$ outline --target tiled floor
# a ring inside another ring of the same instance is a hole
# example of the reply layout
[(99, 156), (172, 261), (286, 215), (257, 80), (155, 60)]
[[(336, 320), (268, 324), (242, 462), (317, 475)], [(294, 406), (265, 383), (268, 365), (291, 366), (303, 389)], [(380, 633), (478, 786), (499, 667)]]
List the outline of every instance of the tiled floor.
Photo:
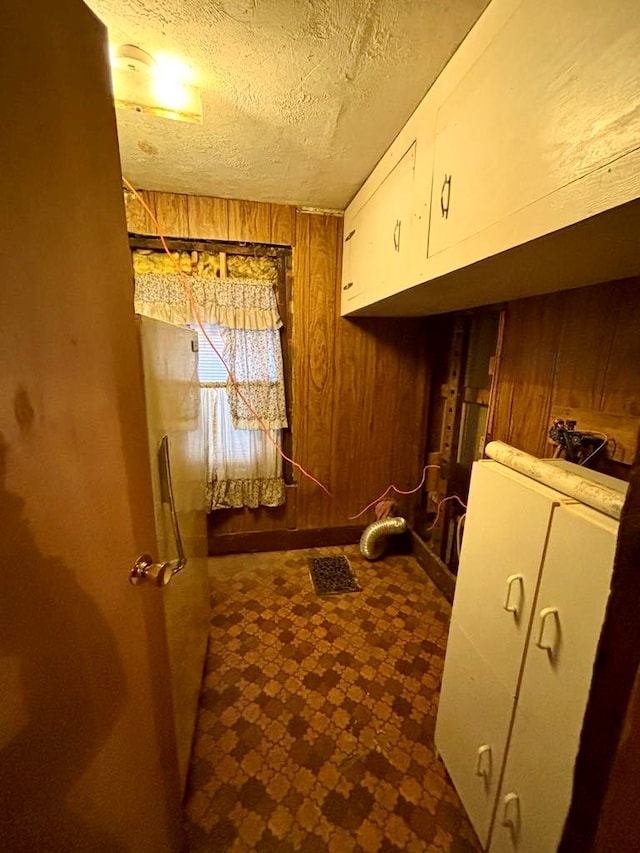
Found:
[[(228, 851), (261, 851), (317, 853), (455, 851), (462, 853), (481, 849), (439, 759), (434, 756), (433, 735), (450, 608), (411, 556), (396, 556), (374, 563), (365, 562), (355, 546), (221, 558), (211, 561), (213, 610), (208, 657), (186, 803), (189, 836), (193, 853)], [(308, 556), (346, 554), (364, 590), (320, 599), (313, 590), (307, 567)]]

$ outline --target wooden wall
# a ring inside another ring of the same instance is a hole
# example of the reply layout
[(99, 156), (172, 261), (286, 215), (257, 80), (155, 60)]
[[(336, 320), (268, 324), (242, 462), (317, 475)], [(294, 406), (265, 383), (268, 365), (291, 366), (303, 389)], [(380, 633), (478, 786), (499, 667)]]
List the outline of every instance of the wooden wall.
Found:
[(616, 447), (610, 446), (610, 454), (615, 461), (624, 464), (611, 466), (611, 472), (620, 476), (633, 460), (640, 417), (640, 279), (636, 278), (507, 303), (503, 347), (498, 376), (492, 436), (536, 455), (550, 455), (552, 448), (545, 437), (555, 416), (576, 419), (580, 428), (602, 432), (616, 439)]
[[(404, 488), (418, 484), (423, 464), (428, 380), (423, 320), (363, 319), (352, 321), (338, 317), (342, 234), (342, 217), (302, 213), (290, 206), (152, 192), (141, 193), (159, 220), (166, 236), (272, 243), (293, 246), (292, 298), (287, 322), (292, 323), (292, 425), (294, 458), (332, 491), (330, 499), (315, 485), (298, 475), (296, 494), (289, 494), (287, 509), (238, 513), (218, 529), (224, 532), (247, 530), (340, 528), (369, 523), (371, 514), (355, 522), (349, 519), (393, 482)], [(155, 227), (137, 201), (127, 194), (128, 230), (138, 234), (156, 234)], [(403, 510), (411, 511), (413, 501), (403, 501)]]

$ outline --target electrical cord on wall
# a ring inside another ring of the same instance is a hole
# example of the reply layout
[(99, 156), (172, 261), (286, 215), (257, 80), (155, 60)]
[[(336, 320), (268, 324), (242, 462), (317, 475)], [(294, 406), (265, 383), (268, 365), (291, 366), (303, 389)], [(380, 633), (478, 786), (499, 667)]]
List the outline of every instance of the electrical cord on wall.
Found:
[(234, 375), (208, 334), (201, 320), (197, 306), (186, 275), (169, 249), (160, 223), (153, 212), (133, 186), (123, 175), (121, 180), (150, 217), (156, 227), (162, 246), (178, 273), (197, 323), (210, 347), (222, 364), (236, 393), (256, 420), (261, 430), (282, 458), (298, 470), (305, 477), (316, 484), (331, 498), (331, 493), (327, 487), (306, 470), (297, 462), (285, 454), (276, 441), (272, 437), (268, 428), (243, 394)]
[[(327, 487), (293, 459), (286, 455), (271, 435), (269, 430), (243, 394), (235, 377), (221, 354), (211, 339), (202, 322), (187, 276), (181, 268), (168, 247), (160, 222), (151, 209), (130, 182), (122, 175), (123, 183), (146, 212), (155, 226), (164, 251), (170, 259), (179, 276), (198, 326), (211, 349), (222, 364), (236, 393), (256, 420), (261, 430), (282, 458), (293, 466), (305, 477), (316, 484), (331, 498), (331, 493)], [(418, 491), (425, 482), (427, 469), (440, 469), (441, 465), (427, 465), (423, 468), (421, 480), (415, 488), (404, 490), (391, 483), (379, 497), (372, 501), (354, 516), (350, 516), (349, 520), (357, 519), (393, 492), (400, 495), (411, 495)], [(466, 506), (456, 494), (440, 500), (435, 520), (428, 530), (433, 529), (438, 522), (442, 506), (446, 501), (457, 500), (465, 510)]]
[(463, 531), (466, 517), (466, 512), (458, 517), (456, 525), (456, 535), (455, 539), (456, 543), (456, 552), (458, 560), (460, 559), (462, 540)]
[(380, 496), (372, 501), (357, 514), (349, 517), (349, 520), (354, 520), (360, 517), (368, 510), (387, 497), (388, 493), (392, 491), (398, 494), (405, 495), (409, 495), (418, 491), (424, 485), (427, 470), (432, 469), (440, 469), (441, 465), (427, 465), (423, 467), (422, 477), (419, 484), (415, 488), (408, 490), (403, 490), (391, 483)]
[(466, 510), (468, 506), (456, 495), (452, 495), (442, 499), (438, 504), (436, 516), (434, 522), (427, 528), (427, 532), (433, 529), (437, 525), (440, 515), (442, 506), (448, 501), (455, 500)]
[(609, 440), (608, 436), (600, 432), (592, 431), (592, 434), (598, 436), (602, 438), (602, 442), (579, 464), (583, 466), (596, 454), (601, 450), (602, 450)]

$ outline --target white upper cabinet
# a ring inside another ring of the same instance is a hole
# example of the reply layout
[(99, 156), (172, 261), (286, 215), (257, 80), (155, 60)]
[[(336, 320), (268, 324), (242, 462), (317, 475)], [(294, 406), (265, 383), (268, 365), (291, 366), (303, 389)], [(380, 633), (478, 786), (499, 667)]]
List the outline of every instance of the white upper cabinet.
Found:
[(379, 298), (392, 289), (392, 283), (402, 278), (411, 237), (411, 219), (416, 147), (415, 140), (365, 203), (353, 215), (345, 214), (342, 289), (342, 301), (343, 311), (348, 311), (352, 306)]
[[(345, 213), (345, 234), (361, 231), (361, 245), (345, 253), (344, 314), (413, 316), (452, 311), (640, 274), (637, 235), (640, 225), (640, 1), (629, 0), (492, 0)], [(383, 248), (393, 246), (394, 227), (398, 218), (403, 220), (399, 263), (391, 263)], [(402, 165), (406, 154), (413, 158), (413, 183)], [(403, 223), (408, 211), (411, 222), (408, 235)], [(400, 199), (411, 206), (398, 215)], [(353, 260), (364, 252), (366, 261)]]
[[(438, 109), (429, 256), (441, 252), (501, 221), (520, 210), (640, 147), (640, 48), (637, 30), (628, 24), (639, 17), (637, 0), (540, 0), (522, 3)], [(542, 217), (535, 231), (544, 234), (548, 229)]]

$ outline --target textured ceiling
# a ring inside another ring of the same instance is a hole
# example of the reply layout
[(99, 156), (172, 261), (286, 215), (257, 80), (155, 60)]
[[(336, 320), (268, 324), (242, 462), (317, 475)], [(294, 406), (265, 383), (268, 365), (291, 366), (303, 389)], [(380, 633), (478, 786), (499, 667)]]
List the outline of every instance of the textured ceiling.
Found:
[(197, 83), (203, 89), (203, 125), (188, 124), (120, 109), (116, 113), (124, 174), (140, 188), (344, 209), (480, 14), (489, 0), (217, 0), (86, 0), (109, 28), (112, 44), (133, 43), (154, 55), (162, 53), (180, 56), (192, 67)]

